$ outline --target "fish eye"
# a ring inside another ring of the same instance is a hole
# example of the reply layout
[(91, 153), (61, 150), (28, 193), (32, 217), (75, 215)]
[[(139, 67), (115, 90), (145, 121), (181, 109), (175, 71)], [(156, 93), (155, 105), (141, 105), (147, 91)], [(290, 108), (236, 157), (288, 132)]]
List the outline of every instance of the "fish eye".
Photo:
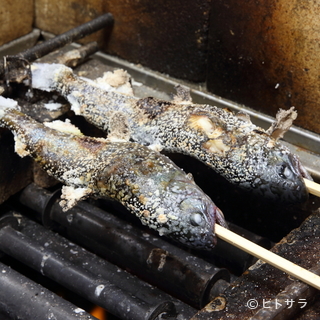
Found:
[(202, 215), (203, 214), (197, 213), (193, 213), (190, 217), (190, 221), (191, 225), (196, 226), (194, 227), (199, 226), (203, 226), (205, 224), (205, 220)]
[(279, 172), (280, 177), (284, 178), (285, 179), (292, 179), (293, 177), (293, 173), (291, 169), (286, 165), (282, 165), (280, 168), (278, 174)]

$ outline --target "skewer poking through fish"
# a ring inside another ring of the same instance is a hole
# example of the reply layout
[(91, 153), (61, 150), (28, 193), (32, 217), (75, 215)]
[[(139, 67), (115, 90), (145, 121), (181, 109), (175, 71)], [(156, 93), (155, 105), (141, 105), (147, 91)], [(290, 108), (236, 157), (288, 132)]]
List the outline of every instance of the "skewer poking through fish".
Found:
[(208, 105), (193, 104), (189, 101), (181, 101), (177, 100), (172, 102), (160, 100), (151, 97), (142, 99), (108, 90), (103, 90), (91, 82), (83, 80), (75, 75), (71, 69), (62, 65), (38, 64), (32, 64), (33, 88), (49, 91), (57, 91), (69, 101), (75, 114), (83, 116), (91, 123), (104, 130), (113, 134), (113, 125), (120, 115), (122, 120), (116, 126), (119, 132), (124, 128), (127, 134), (126, 138), (147, 146), (153, 147), (159, 151), (175, 152), (190, 155), (201, 161), (223, 176), (230, 182), (240, 187), (254, 192), (270, 199), (288, 202), (304, 202), (309, 194), (302, 178), (311, 179), (296, 155), (292, 154), (289, 149), (279, 143), (279, 135), (274, 132), (267, 132), (251, 123), (249, 117), (243, 113), (235, 114), (227, 110)]
[(116, 200), (138, 216), (143, 224), (158, 231), (160, 235), (165, 235), (190, 247), (209, 250), (214, 247), (216, 240), (214, 228), (216, 222), (226, 227), (226, 223), (222, 213), (211, 200), (195, 183), (192, 179), (179, 168), (168, 158), (144, 146), (131, 142), (110, 142), (105, 139), (82, 136), (79, 131), (73, 130), (74, 134), (53, 130), (54, 125), (50, 123), (46, 125), (39, 123), (19, 111), (17, 104), (14, 100), (4, 98), (0, 96), (0, 126), (10, 129), (14, 135), (16, 152), (21, 156), (31, 156), (50, 175), (65, 184), (62, 190), (62, 199), (60, 203), (65, 211), (74, 206), (77, 202), (90, 196), (97, 197), (106, 197)]

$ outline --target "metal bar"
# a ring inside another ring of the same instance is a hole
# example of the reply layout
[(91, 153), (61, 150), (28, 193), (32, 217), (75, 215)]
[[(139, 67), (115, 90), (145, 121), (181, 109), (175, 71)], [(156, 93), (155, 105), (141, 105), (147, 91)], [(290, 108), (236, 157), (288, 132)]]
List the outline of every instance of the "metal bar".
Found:
[[(230, 277), (229, 272), (225, 269), (221, 269), (159, 238), (156, 245), (150, 242), (145, 233), (138, 228), (128, 224), (115, 216), (85, 202), (79, 204), (67, 212), (63, 212), (58, 202), (58, 198), (50, 197), (47, 191), (31, 183), (21, 194), (19, 198), (21, 203), (39, 212), (44, 212), (43, 220), (45, 224), (50, 225), (50, 218), (67, 228), (69, 237), (103, 257), (124, 268), (128, 268), (136, 275), (194, 307), (201, 308), (210, 300), (210, 290), (218, 291), (213, 287), (218, 280), (229, 281)], [(43, 206), (46, 198), (47, 205)], [(153, 235), (149, 238), (158, 238)]]
[[(59, 241), (55, 241), (57, 237), (50, 232), (34, 232), (34, 224), (29, 222), (23, 229), (23, 234), (35, 240), (41, 245), (53, 251), (58, 252), (60, 257), (66, 261), (70, 260), (70, 252), (72, 255), (72, 263), (76, 266), (96, 275), (98, 275), (104, 279), (109, 279), (121, 290), (127, 294), (133, 296), (142, 301), (148, 301), (146, 303), (154, 306), (163, 304), (164, 301), (169, 301), (174, 303), (180, 320), (188, 319), (195, 314), (196, 310), (156, 288), (152, 286), (112, 264), (85, 250), (77, 251), (78, 246), (74, 245), (64, 238)], [(175, 314), (173, 306), (170, 303), (171, 315)], [(166, 317), (170, 316), (170, 310), (167, 310)]]
[(73, 68), (79, 65), (88, 59), (88, 57), (95, 53), (99, 50), (99, 46), (97, 42), (91, 42), (87, 44), (82, 46), (77, 49), (75, 49), (62, 53), (58, 54), (53, 60), (52, 62), (55, 63), (60, 63)]
[(98, 320), (86, 312), (82, 309), (61, 298), (47, 289), (38, 284), (17, 272), (4, 264), (0, 263), (0, 315), (3, 320), (2, 313), (7, 317), (4, 319), (26, 319), (41, 320), (45, 319), (68, 320)]
[[(30, 62), (34, 61), (39, 58), (70, 43), (78, 40), (103, 28), (107, 26), (111, 26), (113, 22), (113, 17), (111, 13), (106, 13), (90, 21), (68, 31), (64, 33), (37, 45), (18, 54), (16, 56), (27, 60)], [(4, 66), (3, 62), (0, 62), (0, 79), (4, 74)]]
[[(136, 291), (143, 290), (147, 290), (143, 295), (148, 298), (144, 301), (131, 293), (120, 288), (114, 279), (114, 275), (122, 271), (115, 266), (100, 259), (64, 238), (21, 216), (20, 219), (20, 232), (9, 225), (4, 226), (0, 230), (0, 250), (27, 265), (39, 272), (92, 302), (106, 309), (111, 313), (124, 320), (154, 320), (158, 316), (164, 313), (169, 316), (173, 316), (176, 312), (174, 304), (169, 300), (167, 295), (161, 300), (162, 297), (152, 296), (153, 290), (149, 287), (137, 287), (137, 281), (131, 282), (131, 276), (123, 270), (122, 273), (123, 278), (134, 286)], [(94, 270), (91, 269), (91, 263), (94, 267)], [(109, 277), (107, 278), (103, 277), (102, 274)]]

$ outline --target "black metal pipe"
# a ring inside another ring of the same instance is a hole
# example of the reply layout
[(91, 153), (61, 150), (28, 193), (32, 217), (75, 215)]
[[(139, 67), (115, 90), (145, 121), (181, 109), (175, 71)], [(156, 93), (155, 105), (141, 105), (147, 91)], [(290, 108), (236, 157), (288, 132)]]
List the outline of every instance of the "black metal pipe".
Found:
[[(180, 320), (188, 319), (195, 314), (196, 310), (176, 299), (166, 294), (160, 290), (139, 279), (116, 266), (81, 248), (81, 251), (77, 251), (79, 247), (64, 238), (60, 237), (60, 241), (56, 241), (57, 236), (51, 232), (34, 232), (35, 226), (38, 226), (31, 222), (27, 222), (22, 229), (23, 234), (30, 237), (42, 246), (59, 253), (60, 257), (65, 260), (72, 260), (72, 263), (76, 266), (101, 277), (105, 279), (112, 279), (112, 282), (120, 289), (127, 293), (126, 294), (134, 296), (139, 299), (153, 305), (161, 304), (165, 301), (170, 301), (174, 303)], [(170, 315), (174, 314), (173, 309)], [(169, 311), (167, 315), (170, 316)]]
[[(244, 251), (229, 243), (221, 239), (220, 238), (215, 248), (213, 249), (212, 254), (205, 253), (208, 261), (214, 260), (217, 263), (227, 266), (230, 271), (236, 275), (240, 275), (252, 265), (257, 261), (257, 258)], [(267, 249), (271, 249), (272, 245), (270, 240), (264, 237), (262, 237), (232, 223), (228, 223), (229, 229), (234, 232), (251, 241)]]
[[(113, 17), (111, 13), (106, 13), (90, 21), (68, 31), (64, 33), (53, 38), (43, 42), (37, 45), (18, 54), (17, 57), (25, 59), (32, 62), (41, 57), (70, 43), (78, 40), (103, 28), (109, 26), (113, 25)], [(4, 74), (4, 66), (3, 62), (0, 62), (0, 79)]]
[[(229, 281), (230, 275), (226, 269), (221, 269), (167, 242), (159, 237), (154, 236), (146, 237), (146, 233), (109, 213), (83, 201), (67, 212), (63, 212), (58, 202), (59, 195), (50, 197), (49, 192), (31, 183), (21, 194), (19, 198), (20, 202), (38, 212), (42, 209), (44, 224), (50, 225), (50, 219), (66, 227), (71, 238), (92, 251), (120, 266), (129, 270), (143, 279), (196, 308), (201, 308), (209, 302), (211, 290), (218, 291), (214, 286), (219, 280)], [(156, 240), (157, 244), (150, 243), (151, 238)]]
[[(173, 316), (176, 312), (174, 305), (167, 294), (159, 295), (156, 289), (145, 286), (139, 286), (139, 280), (131, 281), (133, 276), (88, 252), (76, 245), (36, 223), (20, 216), (20, 232), (9, 225), (5, 226), (0, 229), (0, 250), (10, 256), (25, 264), (74, 292), (84, 297), (93, 303), (98, 305), (106, 309), (111, 313), (124, 320), (153, 320), (163, 313)], [(122, 290), (114, 280), (116, 274), (122, 272), (122, 277), (135, 288), (136, 291), (145, 291), (144, 294), (140, 294), (140, 298), (132, 294), (133, 288), (130, 291)], [(142, 297), (148, 298), (143, 300)]]
[(61, 298), (47, 289), (24, 276), (2, 263), (0, 263), (0, 315), (1, 319), (10, 319), (41, 320), (45, 319), (68, 320), (98, 320), (86, 312), (82, 309)]
[(99, 50), (99, 46), (97, 42), (91, 42), (87, 44), (75, 49), (66, 52), (60, 53), (54, 58), (52, 62), (55, 63), (63, 64), (69, 67), (75, 68), (77, 66), (81, 64), (88, 59), (91, 55), (95, 53)]
[(90, 210), (98, 211), (99, 209), (85, 203), (81, 203), (76, 209), (72, 216), (62, 216), (59, 212), (59, 219), (54, 213), (55, 221), (61, 222), (64, 226), (71, 225), (68, 229), (69, 235), (101, 256), (109, 260), (122, 267), (130, 270), (141, 278), (197, 308), (201, 308), (209, 302), (210, 291), (217, 281), (221, 279), (229, 281), (229, 274), (227, 270), (218, 268), (193, 255), (170, 244), (167, 245), (165, 249), (160, 246), (152, 244), (146, 237), (147, 233), (139, 234), (140, 230), (136, 230), (130, 226), (128, 231), (122, 220), (122, 226), (112, 226), (104, 220), (91, 214)]

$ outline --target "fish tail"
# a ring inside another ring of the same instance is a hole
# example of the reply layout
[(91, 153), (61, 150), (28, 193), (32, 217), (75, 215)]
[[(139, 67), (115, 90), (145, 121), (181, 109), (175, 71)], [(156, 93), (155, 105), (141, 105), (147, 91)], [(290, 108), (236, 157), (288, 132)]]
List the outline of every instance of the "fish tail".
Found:
[(31, 68), (32, 74), (32, 87), (38, 89), (49, 92), (57, 89), (57, 86), (66, 78), (73, 78), (73, 74), (72, 69), (61, 64), (34, 63)]
[(0, 127), (7, 128), (12, 132), (14, 136), (15, 146), (15, 150), (18, 155), (22, 157), (29, 155), (29, 147), (37, 141), (42, 135), (38, 133), (41, 129), (41, 125), (37, 122), (28, 116), (21, 112), (17, 102), (11, 99), (5, 98), (0, 96)]
[(19, 107), (16, 101), (8, 98), (3, 98), (5, 97), (0, 96), (0, 120), (2, 120), (6, 115), (9, 109), (10, 110), (15, 109), (15, 110), (19, 110)]

